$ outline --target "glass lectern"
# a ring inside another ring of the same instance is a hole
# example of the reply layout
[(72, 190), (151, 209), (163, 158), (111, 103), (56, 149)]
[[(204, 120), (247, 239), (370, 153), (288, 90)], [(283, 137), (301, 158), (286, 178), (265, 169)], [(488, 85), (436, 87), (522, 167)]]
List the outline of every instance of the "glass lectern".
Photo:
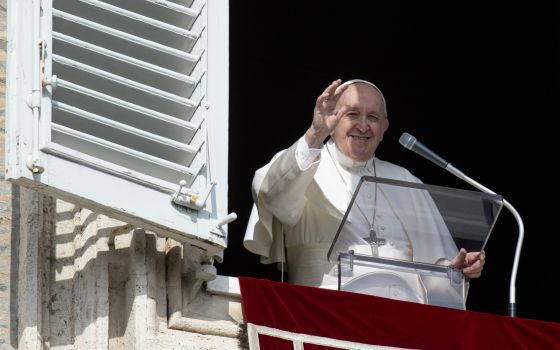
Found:
[(358, 185), (328, 253), (328, 260), (338, 264), (339, 290), (350, 291), (402, 300), (461, 309), (465, 309), (466, 297), (465, 279), (460, 269), (448, 267), (449, 262), (458, 254), (460, 248), (464, 248), (469, 252), (479, 252), (483, 250), (502, 207), (502, 196), (480, 192), (372, 177), (362, 177)]

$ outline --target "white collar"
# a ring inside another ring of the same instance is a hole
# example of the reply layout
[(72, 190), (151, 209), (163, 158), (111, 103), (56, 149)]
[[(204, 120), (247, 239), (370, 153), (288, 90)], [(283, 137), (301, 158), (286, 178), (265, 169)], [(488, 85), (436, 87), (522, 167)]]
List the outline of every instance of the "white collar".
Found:
[(353, 160), (341, 152), (331, 138), (327, 143), (326, 146), (330, 152), (329, 152), (335, 161), (339, 163), (341, 166), (350, 171), (355, 170), (353, 171), (367, 169), (371, 171), (373, 167), (374, 157), (362, 162)]

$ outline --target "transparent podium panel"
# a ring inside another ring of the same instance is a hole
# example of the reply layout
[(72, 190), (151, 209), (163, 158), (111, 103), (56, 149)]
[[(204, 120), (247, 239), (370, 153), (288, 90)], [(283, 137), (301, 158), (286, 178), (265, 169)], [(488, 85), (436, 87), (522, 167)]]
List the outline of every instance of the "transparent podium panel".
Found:
[(465, 283), (460, 266), (454, 268), (448, 266), (462, 247), (468, 252), (479, 252), (483, 250), (503, 205), (501, 196), (472, 191), (373, 177), (363, 177), (358, 185), (328, 253), (329, 261), (338, 263), (339, 289), (349, 291), (427, 304), (464, 309), (466, 300)]

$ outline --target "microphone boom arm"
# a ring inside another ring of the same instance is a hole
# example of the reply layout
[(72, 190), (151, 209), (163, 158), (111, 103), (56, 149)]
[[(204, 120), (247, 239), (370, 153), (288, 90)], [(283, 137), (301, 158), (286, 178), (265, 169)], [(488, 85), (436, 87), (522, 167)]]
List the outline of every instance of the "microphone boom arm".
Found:
[[(519, 229), (518, 239), (516, 248), (510, 281), (509, 303), (508, 310), (508, 315), (512, 317), (516, 317), (516, 278), (520, 257), (524, 236), (524, 224), (521, 217), (517, 211), (507, 200), (503, 199), (503, 204), (512, 214), (517, 222)], [(493, 194), (497, 194), (466, 175), (449, 163), (448, 163), (445, 169), (459, 178), (486, 193)]]

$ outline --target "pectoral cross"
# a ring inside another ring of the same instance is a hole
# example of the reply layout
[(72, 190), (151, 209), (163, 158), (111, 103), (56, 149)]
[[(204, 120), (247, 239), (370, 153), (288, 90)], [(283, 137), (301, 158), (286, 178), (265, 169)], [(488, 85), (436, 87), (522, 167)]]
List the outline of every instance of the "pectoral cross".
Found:
[(379, 256), (378, 248), (386, 244), (386, 240), (383, 238), (378, 238), (375, 230), (373, 226), (373, 224), (371, 228), (370, 226), (369, 235), (369, 239), (366, 241), (370, 244), (372, 252), (372, 256), (376, 257)]

